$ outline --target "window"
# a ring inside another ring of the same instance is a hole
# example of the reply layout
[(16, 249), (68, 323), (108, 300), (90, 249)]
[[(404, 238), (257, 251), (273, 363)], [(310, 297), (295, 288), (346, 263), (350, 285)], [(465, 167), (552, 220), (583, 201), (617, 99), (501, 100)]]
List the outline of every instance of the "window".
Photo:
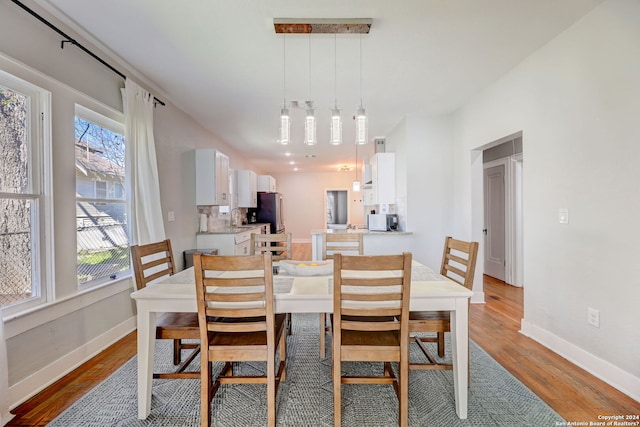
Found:
[(77, 105), (75, 121), (75, 139), (77, 223), (77, 277), (79, 285), (86, 286), (102, 283), (130, 274), (130, 263), (127, 212), (127, 195), (125, 189), (125, 151), (124, 128), (122, 123), (118, 123), (83, 107)]
[(49, 268), (52, 264), (52, 252), (50, 248), (51, 213), (50, 206), (50, 144), (48, 120), (49, 92), (0, 70), (0, 304), (6, 312), (21, 310), (45, 301), (48, 294), (46, 284), (54, 280)]

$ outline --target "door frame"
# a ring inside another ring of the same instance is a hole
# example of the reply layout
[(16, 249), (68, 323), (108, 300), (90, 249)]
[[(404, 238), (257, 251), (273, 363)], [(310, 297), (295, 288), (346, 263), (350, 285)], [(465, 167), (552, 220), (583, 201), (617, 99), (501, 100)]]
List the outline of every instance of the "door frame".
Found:
[(348, 188), (338, 188), (328, 187), (323, 190), (323, 225), (325, 230), (328, 229), (328, 225), (326, 216), (327, 210), (327, 193), (330, 191), (345, 191), (347, 195), (347, 224), (344, 226), (346, 230), (346, 225), (348, 225), (351, 217), (350, 216), (351, 212), (350, 211), (349, 203), (350, 189)]
[[(505, 282), (514, 286), (523, 287), (523, 259), (522, 206), (522, 180), (523, 158), (522, 153), (513, 155), (494, 160), (483, 164), (483, 170), (491, 167), (503, 165), (505, 169), (505, 275)], [(483, 189), (483, 205), (486, 201)], [(486, 224), (486, 219), (483, 212), (484, 223)]]

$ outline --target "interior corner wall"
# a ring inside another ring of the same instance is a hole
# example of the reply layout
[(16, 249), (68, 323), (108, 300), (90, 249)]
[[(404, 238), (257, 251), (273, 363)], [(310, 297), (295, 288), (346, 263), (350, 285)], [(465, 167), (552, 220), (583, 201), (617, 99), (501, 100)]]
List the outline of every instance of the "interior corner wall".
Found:
[[(483, 178), (473, 166), (483, 145), (518, 131), (523, 131), (524, 305), (523, 332), (636, 399), (640, 398), (640, 318), (637, 314), (637, 303), (640, 299), (640, 265), (637, 261), (637, 243), (640, 239), (640, 194), (637, 189), (640, 178), (640, 127), (640, 25), (640, 2), (632, 0), (610, 0), (604, 2), (476, 97), (454, 115), (454, 210), (461, 213), (458, 219), (472, 225), (472, 237), (481, 240), (482, 200), (474, 183)], [(587, 323), (587, 312), (590, 307), (600, 312), (599, 328)], [(558, 208), (569, 208), (569, 224), (558, 224)]]
[(453, 228), (452, 213), (452, 135), (451, 118), (447, 116), (406, 116), (386, 137), (386, 151), (396, 153), (396, 193), (399, 203), (402, 226), (408, 231), (412, 232), (411, 240), (411, 250), (415, 259), (438, 270), (441, 262), (444, 238), (451, 233)]

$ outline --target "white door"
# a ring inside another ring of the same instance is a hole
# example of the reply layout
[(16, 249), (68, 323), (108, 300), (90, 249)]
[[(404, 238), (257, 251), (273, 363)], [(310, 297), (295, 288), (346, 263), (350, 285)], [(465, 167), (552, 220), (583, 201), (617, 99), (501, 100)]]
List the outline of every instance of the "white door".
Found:
[(484, 272), (488, 275), (504, 281), (505, 279), (505, 169), (504, 165), (500, 165), (484, 169), (484, 195), (485, 219)]

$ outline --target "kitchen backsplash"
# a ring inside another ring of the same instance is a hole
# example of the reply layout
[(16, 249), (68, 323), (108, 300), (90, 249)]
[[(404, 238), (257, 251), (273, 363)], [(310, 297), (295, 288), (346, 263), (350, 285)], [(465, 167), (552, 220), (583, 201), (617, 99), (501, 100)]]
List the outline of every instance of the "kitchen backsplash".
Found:
[(206, 215), (207, 232), (218, 231), (228, 227), (232, 224), (239, 225), (246, 222), (247, 208), (235, 208), (229, 212), (229, 207), (221, 207), (227, 212), (221, 212), (220, 206), (197, 206), (198, 211), (196, 225), (197, 223), (197, 231), (201, 231), (201, 223), (200, 221), (201, 215)]

